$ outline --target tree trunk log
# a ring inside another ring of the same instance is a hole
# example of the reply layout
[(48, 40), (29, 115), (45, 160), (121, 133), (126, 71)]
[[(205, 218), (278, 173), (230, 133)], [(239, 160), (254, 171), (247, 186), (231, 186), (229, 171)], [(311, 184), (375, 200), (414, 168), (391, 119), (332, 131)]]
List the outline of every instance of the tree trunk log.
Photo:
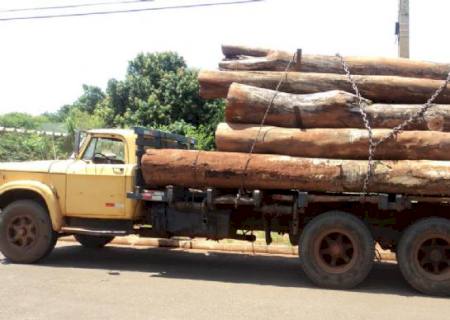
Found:
[[(142, 160), (142, 169), (144, 178), (147, 184), (153, 187), (171, 185), (187, 187), (198, 187), (239, 188), (243, 186), (249, 189), (297, 189), (309, 191), (352, 192), (360, 192), (367, 170), (367, 161), (300, 158), (285, 156), (252, 154), (245, 174), (244, 169), (249, 154), (168, 149), (148, 149)], [(374, 171), (368, 191), (374, 192), (431, 195), (450, 195), (450, 162), (422, 161), (405, 161), (376, 161), (374, 165)]]
[[(222, 123), (217, 127), (215, 143), (219, 151), (248, 153), (254, 141), (258, 136), (253, 152), (264, 154), (276, 154), (303, 157), (342, 159), (368, 159), (368, 131), (364, 129), (309, 129), (305, 130), (244, 124), (232, 124)], [(375, 159), (386, 160), (450, 160), (450, 133), (430, 131), (403, 131), (394, 139), (387, 140), (379, 145), (376, 150)], [(392, 131), (388, 129), (373, 129), (373, 137), (376, 142), (386, 136)]]
[(240, 56), (244, 56), (263, 57), (267, 56), (271, 50), (269, 50), (271, 49), (240, 46), (228, 45), (222, 45), (222, 51), (226, 58), (235, 58)]
[[(425, 103), (429, 98), (442, 83), (442, 81), (436, 80), (390, 76), (353, 76), (363, 96), (376, 102), (393, 103)], [(201, 71), (198, 77), (200, 84), (200, 94), (204, 99), (222, 98), (226, 98), (230, 85), (234, 82), (270, 89), (275, 89), (284, 73), (282, 72), (244, 71)], [(353, 90), (345, 75), (317, 73), (309, 73), (289, 72), (285, 80), (281, 86), (280, 91), (292, 93), (313, 93), (334, 90), (341, 90), (349, 92)], [(450, 104), (450, 84), (434, 102), (446, 104)]]
[[(436, 79), (444, 80), (450, 70), (450, 64), (439, 63), (413, 60), (401, 58), (367, 57), (349, 56), (344, 58), (352, 74), (365, 75), (386, 75), (421, 78)], [(284, 71), (289, 61), (293, 59), (293, 53), (284, 51), (223, 45), (222, 50), (226, 59), (219, 63), (219, 67), (224, 70), (267, 71)], [(291, 64), (291, 71), (344, 74), (340, 60), (337, 56), (303, 54), (299, 65), (295, 62)]]
[[(228, 92), (225, 115), (226, 121), (232, 123), (261, 123), (265, 113), (271, 101), (275, 97), (265, 121), (265, 125), (272, 125), (281, 127), (304, 128), (364, 128), (358, 106), (358, 99), (355, 95), (342, 91), (337, 90), (304, 95), (298, 95), (279, 92), (278, 94), (273, 90), (259, 88), (236, 83), (232, 83)], [(371, 100), (365, 100), (366, 104), (365, 111), (368, 116), (371, 127), (376, 128), (393, 128), (408, 119), (412, 114), (416, 114), (422, 105), (407, 105), (371, 104)], [(450, 131), (450, 105), (435, 105), (426, 112), (424, 116), (408, 126), (407, 130), (421, 130)]]

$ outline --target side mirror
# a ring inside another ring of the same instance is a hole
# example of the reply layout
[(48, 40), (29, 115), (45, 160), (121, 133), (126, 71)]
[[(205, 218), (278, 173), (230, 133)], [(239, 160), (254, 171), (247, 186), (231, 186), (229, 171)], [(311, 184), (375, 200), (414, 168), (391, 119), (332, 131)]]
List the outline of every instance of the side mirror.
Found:
[(78, 156), (78, 155), (80, 151), (81, 137), (82, 131), (78, 130), (76, 130), (75, 133), (73, 149), (73, 153), (75, 157)]

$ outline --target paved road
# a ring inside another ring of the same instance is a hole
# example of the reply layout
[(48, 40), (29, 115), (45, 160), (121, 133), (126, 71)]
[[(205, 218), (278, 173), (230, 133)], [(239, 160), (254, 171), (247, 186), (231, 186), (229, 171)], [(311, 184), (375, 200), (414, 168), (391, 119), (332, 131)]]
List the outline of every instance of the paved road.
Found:
[(389, 263), (378, 263), (364, 284), (354, 291), (340, 291), (319, 289), (312, 286), (299, 269), (297, 259), (292, 257), (254, 256), (240, 254), (216, 253), (150, 248), (116, 247), (109, 246), (102, 250), (88, 250), (74, 244), (59, 244), (53, 253), (39, 265), (11, 265), (0, 255), (0, 319), (159, 319), (206, 319), (210, 320), (233, 319), (394, 319), (450, 319), (450, 299), (426, 297), (416, 293), (405, 284), (395, 264)]

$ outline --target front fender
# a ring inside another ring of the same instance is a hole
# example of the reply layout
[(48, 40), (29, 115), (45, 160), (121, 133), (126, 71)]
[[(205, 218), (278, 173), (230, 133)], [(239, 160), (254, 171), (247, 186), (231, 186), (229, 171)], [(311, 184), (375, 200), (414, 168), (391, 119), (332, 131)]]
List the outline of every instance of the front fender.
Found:
[(60, 231), (63, 224), (63, 219), (60, 206), (58, 201), (56, 192), (50, 186), (38, 181), (34, 180), (17, 180), (15, 181), (8, 182), (0, 186), (0, 198), (9, 191), (20, 190), (25, 190), (32, 191), (40, 195), (44, 200), (47, 206), (54, 231)]

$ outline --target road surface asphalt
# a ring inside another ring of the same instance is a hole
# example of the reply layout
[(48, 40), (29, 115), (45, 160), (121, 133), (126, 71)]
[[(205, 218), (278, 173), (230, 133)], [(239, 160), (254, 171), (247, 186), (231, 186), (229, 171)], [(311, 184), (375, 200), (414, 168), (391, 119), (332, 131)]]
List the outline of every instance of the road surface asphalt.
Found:
[(294, 257), (240, 254), (174, 249), (111, 246), (98, 250), (85, 249), (74, 243), (60, 243), (49, 257), (37, 265), (18, 265), (10, 263), (0, 255), (0, 319), (159, 319), (206, 319), (210, 320), (233, 319), (400, 319), (450, 319), (450, 299), (423, 296), (411, 289), (404, 281), (395, 263), (376, 263), (368, 279), (359, 287), (351, 291), (330, 290), (317, 288), (308, 281), (300, 269), (298, 259)]

